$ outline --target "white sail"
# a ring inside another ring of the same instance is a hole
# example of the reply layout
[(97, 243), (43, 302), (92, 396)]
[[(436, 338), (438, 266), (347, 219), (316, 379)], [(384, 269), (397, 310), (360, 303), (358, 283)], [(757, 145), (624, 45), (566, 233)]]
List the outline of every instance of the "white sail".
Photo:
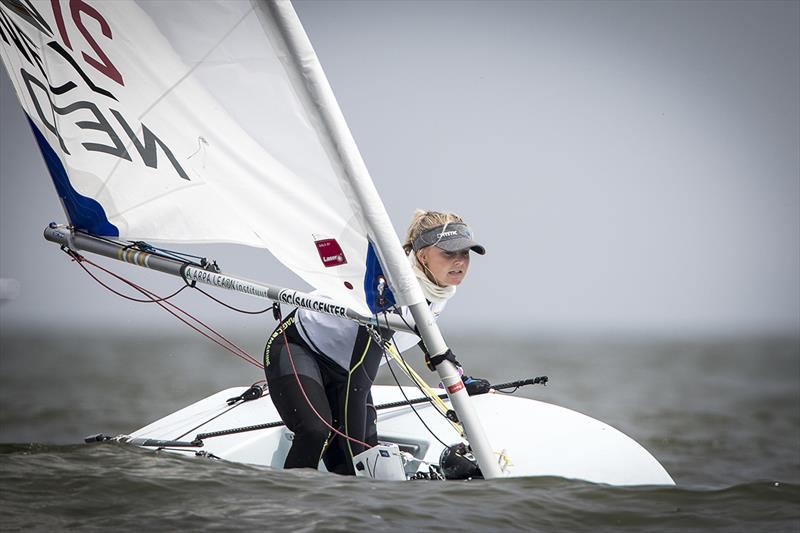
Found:
[[(91, 2), (65, 2), (4, 0), (0, 5), (0, 48), (5, 66), (40, 143), (71, 224), (90, 233), (133, 240), (180, 243), (227, 242), (266, 248), (290, 269), (334, 299), (369, 315), (363, 287), (369, 241), (375, 231), (395, 233), (391, 225), (367, 223), (358, 196), (345, 178), (342, 156), (363, 163), (352, 141), (344, 153), (331, 143), (329, 130), (306, 89), (305, 68), (322, 73), (311, 46), (303, 48), (299, 64), (282, 31), (277, 7), (247, 0), (203, 1), (188, 0)], [(335, 101), (323, 102), (328, 111), (341, 115)], [(388, 222), (382, 203), (377, 209)]]
[[(133, 240), (184, 242), (230, 242), (268, 248), (279, 260), (318, 289), (365, 316), (373, 309), (378, 276), (385, 272), (396, 303), (408, 306), (428, 351), (435, 356), (447, 350), (385, 210), (308, 39), (288, 0), (153, 2), (126, 0), (90, 5), (82, 0), (56, 1), (0, 0), (3, 60), (30, 121), (72, 224), (93, 234), (117, 236)], [(445, 360), (437, 368), (486, 477), (498, 477), (501, 472), (455, 367)]]

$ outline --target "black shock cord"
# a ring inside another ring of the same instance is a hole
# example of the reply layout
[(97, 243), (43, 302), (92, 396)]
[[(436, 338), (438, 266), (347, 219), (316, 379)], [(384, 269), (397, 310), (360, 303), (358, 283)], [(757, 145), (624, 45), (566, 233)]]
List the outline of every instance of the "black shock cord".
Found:
[[(164, 302), (169, 300), (176, 296), (189, 286), (217, 303), (233, 311), (245, 314), (254, 315), (261, 314), (274, 309), (274, 305), (258, 311), (251, 311), (237, 308), (218, 299), (209, 293), (198, 287), (194, 283), (190, 284), (188, 282), (183, 286), (168, 296), (158, 298), (140, 299), (128, 296), (117, 291), (101, 281), (92, 273), (82, 266), (83, 256), (68, 248), (62, 246), (62, 249), (86, 271), (91, 277), (105, 288), (118, 296), (136, 303), (155, 303)], [(115, 242), (107, 239), (103, 239), (109, 242)]]
[[(427, 393), (426, 393), (416, 381), (417, 380), (411, 379), (413, 383), (424, 397), (428, 397)], [(405, 360), (399, 350), (397, 350), (398, 359), (399, 358), (403, 365), (410, 368), (410, 366)], [(411, 331), (415, 330), (408, 323), (400, 312), (399, 316), (404, 323)], [(387, 317), (384, 311), (384, 317), (386, 324), (387, 330), (390, 330)], [(436, 408), (437, 413), (438, 413), (445, 418), (448, 418), (437, 409)], [(428, 398), (429, 403), (435, 408), (432, 400)], [(385, 348), (384, 350), (384, 355), (386, 358)], [(387, 359), (387, 364), (391, 362)], [(378, 320), (377, 315), (376, 318), (376, 323)]]
[[(408, 329), (412, 331), (416, 331), (416, 329), (410, 326), (410, 324), (406, 321), (401, 312), (398, 316), (399, 316)], [(427, 395), (417, 383), (412, 378), (412, 380), (422, 395), (427, 397)], [(401, 361), (405, 366), (409, 366), (402, 355), (398, 349), (398, 356)], [(450, 420), (447, 416), (436, 409), (437, 413), (438, 413), (443, 417)], [(429, 399), (429, 403), (433, 406), (433, 401)], [(388, 319), (386, 319), (387, 325), (388, 330)]]
[[(411, 327), (409, 323), (405, 319), (400, 312), (399, 316), (403, 323), (410, 329), (408, 330), (416, 331), (416, 329)], [(400, 353), (398, 352), (399, 357), (401, 361), (402, 361), (404, 365), (408, 366), (408, 364)], [(446, 415), (441, 413), (437, 410), (440, 415), (449, 420), (450, 420)], [(426, 395), (424, 391), (418, 386), (417, 386), (420, 391), (423, 395)], [(433, 403), (432, 401), (429, 403)], [(388, 320), (387, 323), (388, 325)]]
[(251, 311), (237, 308), (226, 303), (220, 300), (213, 296), (209, 293), (200, 288), (193, 284), (192, 287), (201, 293), (214, 301), (219, 304), (233, 311), (245, 314), (254, 315), (262, 314), (268, 311), (274, 310), (274, 304), (264, 309), (256, 311)]
[[(383, 354), (393, 378), (405, 400), (427, 431), (441, 444), (446, 448), (449, 446), (441, 440), (429, 427), (418, 412), (405, 393), (391, 365), (388, 354), (378, 329), (376, 331), (379, 338)], [(416, 381), (412, 379), (415, 385), (426, 398), (428, 396), (422, 389)], [(407, 364), (400, 354), (398, 349), (398, 355), (405, 366), (409, 366)], [(446, 416), (442, 414), (439, 410), (434, 407), (435, 411), (446, 419)], [(384, 316), (386, 321), (387, 329), (389, 329), (388, 320), (385, 315), (387, 314), (384, 311)], [(379, 325), (379, 320), (377, 315), (375, 315), (375, 320)], [(433, 406), (432, 400), (428, 398), (429, 403)], [(390, 341), (394, 342), (391, 338)]]

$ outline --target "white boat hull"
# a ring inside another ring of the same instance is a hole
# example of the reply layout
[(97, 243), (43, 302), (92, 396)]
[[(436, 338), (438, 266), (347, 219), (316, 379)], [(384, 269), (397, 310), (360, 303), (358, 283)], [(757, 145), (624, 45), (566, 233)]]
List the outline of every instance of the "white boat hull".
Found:
[[(510, 477), (555, 476), (613, 485), (674, 485), (674, 481), (660, 463), (637, 442), (609, 425), (577, 412), (543, 402), (495, 393), (471, 397), (498, 460), (509, 459), (503, 472)], [(267, 393), (258, 399), (227, 406), (227, 399), (241, 395), (247, 387), (224, 390), (131, 433), (132, 438), (191, 441), (199, 434), (257, 425), (281, 420)], [(202, 448), (164, 448), (181, 453), (195, 454), (199, 451), (230, 461), (281, 468), (291, 443), (292, 434), (283, 426), (204, 439)], [(380, 441), (395, 443), (418, 459), (406, 465), (406, 472), (428, 471), (427, 463), (438, 464), (443, 447), (422, 425), (408, 405), (378, 411), (378, 432)], [(433, 407), (426, 403), (414, 406), (429, 428), (444, 442), (450, 445), (463, 441), (455, 430)], [(374, 386), (372, 393), (376, 405), (404, 400), (400, 388), (391, 386)], [(420, 396), (416, 389), (405, 387), (408, 399)]]

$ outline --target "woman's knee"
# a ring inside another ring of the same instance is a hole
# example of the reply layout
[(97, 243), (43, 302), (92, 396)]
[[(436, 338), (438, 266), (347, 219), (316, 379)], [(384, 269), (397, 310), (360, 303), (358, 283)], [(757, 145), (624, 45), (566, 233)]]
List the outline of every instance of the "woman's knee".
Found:
[(290, 429), (294, 432), (294, 441), (300, 440), (308, 444), (321, 449), (325, 444), (330, 435), (330, 428), (321, 421), (322, 420), (303, 420)]

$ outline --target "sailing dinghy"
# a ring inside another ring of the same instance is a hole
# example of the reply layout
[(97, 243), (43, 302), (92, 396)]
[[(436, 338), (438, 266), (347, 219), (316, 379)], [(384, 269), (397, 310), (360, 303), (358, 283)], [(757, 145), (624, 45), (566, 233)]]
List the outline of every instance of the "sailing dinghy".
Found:
[[(49, 225), (44, 234), (81, 263), (85, 251), (181, 277), (189, 286), (210, 285), (351, 320), (371, 328), (418, 333), (430, 354), (443, 354), (448, 348), (429, 310), (382, 203), (300, 21), (288, 1), (186, 1), (0, 0), (0, 46), (3, 62), (31, 126), (68, 219), (66, 225)], [(674, 484), (667, 471), (641, 445), (610, 426), (579, 413), (545, 403), (496, 393), (468, 396), (454, 366), (448, 360), (436, 367), (445, 390), (443, 400), (430, 390), (397, 353), (390, 354), (419, 387), (374, 386), (380, 445), (353, 458), (358, 475), (381, 479), (454, 478), (465, 464), (469, 477), (556, 476), (617, 485)], [(267, 391), (257, 386), (223, 390), (117, 440), (159, 449), (274, 467), (281, 467), (293, 437), (281, 423)], [(153, 243), (208, 243), (235, 243), (265, 249), (319, 292), (311, 294), (223, 274), (213, 263), (177, 256), (154, 247)], [(414, 328), (391, 311), (407, 307), (415, 323)], [(162, 299), (143, 291), (151, 301)], [(381, 339), (392, 353), (390, 339)]]

